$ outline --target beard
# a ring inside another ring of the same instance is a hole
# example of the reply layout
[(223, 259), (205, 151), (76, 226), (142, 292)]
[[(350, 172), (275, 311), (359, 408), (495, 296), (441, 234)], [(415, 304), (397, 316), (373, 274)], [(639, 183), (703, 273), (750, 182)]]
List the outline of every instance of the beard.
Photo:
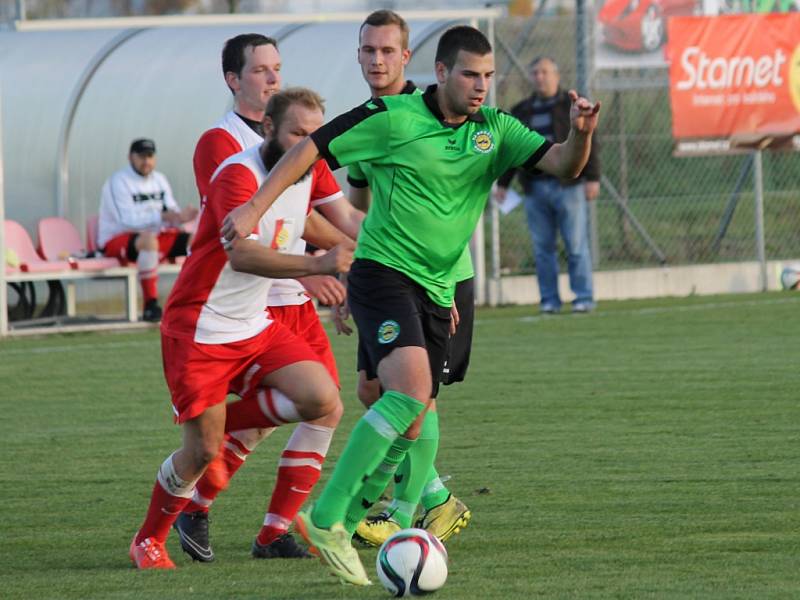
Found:
[[(267, 171), (271, 171), (287, 151), (280, 145), (277, 138), (273, 138), (262, 145), (260, 152), (262, 160)], [(310, 175), (313, 165), (295, 182), (298, 183)]]

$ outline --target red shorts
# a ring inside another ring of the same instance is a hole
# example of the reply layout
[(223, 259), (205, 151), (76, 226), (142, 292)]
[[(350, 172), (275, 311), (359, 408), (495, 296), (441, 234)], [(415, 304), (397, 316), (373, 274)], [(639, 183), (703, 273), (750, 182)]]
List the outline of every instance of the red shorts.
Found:
[[(135, 260), (135, 257), (131, 257), (129, 249), (131, 242), (131, 238), (139, 234), (135, 232), (130, 232), (115, 236), (106, 243), (102, 251), (106, 257), (116, 258), (124, 262)], [(158, 233), (159, 257), (167, 257), (172, 249), (178, 236), (182, 232), (178, 229), (166, 229)]]
[(337, 387), (340, 387), (339, 377), (336, 363), (329, 339), (321, 323), (313, 302), (308, 301), (301, 305), (270, 306), (267, 311), (275, 321), (281, 323), (296, 335), (301, 338), (316, 352), (318, 359), (328, 371)]
[(223, 344), (200, 344), (188, 339), (173, 337), (162, 333), (162, 359), (166, 381), (171, 394), (175, 421), (181, 423), (196, 417), (212, 406), (224, 402), (234, 380), (239, 379), (239, 387), (256, 386), (269, 373), (291, 364), (302, 361), (320, 362), (319, 358), (306, 342), (298, 337), (280, 323), (274, 321), (264, 331), (253, 337), (240, 341)]

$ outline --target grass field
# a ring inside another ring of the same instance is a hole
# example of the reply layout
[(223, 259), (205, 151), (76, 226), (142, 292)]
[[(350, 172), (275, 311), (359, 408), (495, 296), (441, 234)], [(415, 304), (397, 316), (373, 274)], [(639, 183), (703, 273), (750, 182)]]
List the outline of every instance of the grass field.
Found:
[[(479, 311), (469, 381), (441, 393), (442, 441), (438, 464), (452, 490), (472, 508), (471, 526), (449, 542), (450, 578), (436, 599), (616, 598), (800, 598), (800, 294), (786, 293), (605, 303), (592, 315), (539, 318), (529, 306)], [(2, 505), (0, 598), (204, 598), (388, 598), (379, 585), (364, 589), (341, 586), (315, 561), (254, 561), (249, 556), (288, 430), (275, 434), (252, 457), (212, 510), (212, 539), (218, 558), (212, 565), (191, 565), (171, 535), (168, 546), (180, 569), (174, 572), (137, 572), (128, 565), (127, 547), (143, 516), (157, 467), (179, 442), (162, 376), (158, 332), (56, 336), (0, 342), (0, 372), (4, 451), (0, 457), (0, 501)], [(354, 339), (335, 338), (347, 413), (329, 458), (334, 462), (360, 410), (354, 397)], [(373, 572), (375, 550), (361, 550), (368, 571)]]

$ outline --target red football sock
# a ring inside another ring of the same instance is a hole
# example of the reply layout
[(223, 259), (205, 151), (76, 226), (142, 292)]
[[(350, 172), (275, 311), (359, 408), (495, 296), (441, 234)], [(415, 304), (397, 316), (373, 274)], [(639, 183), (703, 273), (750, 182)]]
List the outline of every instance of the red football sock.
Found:
[(146, 279), (141, 279), (140, 282), (142, 290), (143, 296), (143, 300), (145, 304), (153, 299), (157, 299), (158, 295), (157, 288), (157, 277), (153, 277)]
[(159, 260), (159, 255), (157, 251), (151, 250), (141, 250), (137, 258), (137, 267), (138, 275), (142, 289), (145, 304), (149, 301), (158, 297), (157, 290), (158, 275), (157, 271)]
[(257, 537), (258, 544), (267, 545), (286, 532), (321, 475), (321, 468), (328, 450), (333, 433), (333, 428), (305, 423), (300, 423), (290, 438), (280, 460), (277, 480), (263, 525)]
[(250, 452), (240, 441), (234, 438), (226, 432), (221, 450), (207, 468), (204, 474), (197, 482), (192, 500), (184, 507), (182, 512), (190, 513), (199, 511), (208, 512), (209, 508), (219, 493), (228, 487), (230, 480), (243, 464)]
[(191, 500), (185, 497), (173, 496), (166, 491), (157, 480), (154, 486), (149, 507), (144, 522), (136, 536), (136, 544), (149, 537), (163, 543), (167, 540), (170, 528), (184, 507)]

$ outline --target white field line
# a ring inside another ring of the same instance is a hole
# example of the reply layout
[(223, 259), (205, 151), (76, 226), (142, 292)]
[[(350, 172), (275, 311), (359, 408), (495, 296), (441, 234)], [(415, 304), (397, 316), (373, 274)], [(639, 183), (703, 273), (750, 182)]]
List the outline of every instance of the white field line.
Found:
[[(734, 307), (753, 306), (766, 306), (795, 303), (800, 302), (800, 293), (794, 297), (790, 297), (767, 300), (756, 300), (721, 302), (715, 302), (682, 306), (643, 308), (608, 312), (598, 311), (588, 314), (575, 315), (577, 319), (619, 316), (641, 316), (698, 311), (717, 310)], [(516, 318), (516, 322), (533, 323), (552, 320), (569, 316), (569, 310), (561, 315), (528, 315)], [(475, 323), (479, 325), (498, 322), (506, 319), (492, 318), (488, 319), (476, 319)]]
[[(720, 302), (682, 306), (645, 308), (635, 309), (626, 311), (596, 312), (586, 315), (578, 315), (579, 319), (617, 316), (628, 316), (651, 315), (686, 312), (724, 309), (732, 307), (753, 306), (765, 306), (794, 303), (800, 302), (800, 293), (795, 297), (769, 300)], [(148, 341), (110, 342), (105, 343), (98, 341), (90, 343), (54, 346), (0, 349), (0, 356), (9, 356), (66, 353), (73, 353), (77, 351), (102, 352), (115, 349), (159, 346), (158, 339)], [(517, 318), (516, 322), (533, 323), (559, 318), (559, 316), (545, 316), (530, 315)], [(507, 320), (498, 318), (476, 319), (475, 324), (482, 325)]]

